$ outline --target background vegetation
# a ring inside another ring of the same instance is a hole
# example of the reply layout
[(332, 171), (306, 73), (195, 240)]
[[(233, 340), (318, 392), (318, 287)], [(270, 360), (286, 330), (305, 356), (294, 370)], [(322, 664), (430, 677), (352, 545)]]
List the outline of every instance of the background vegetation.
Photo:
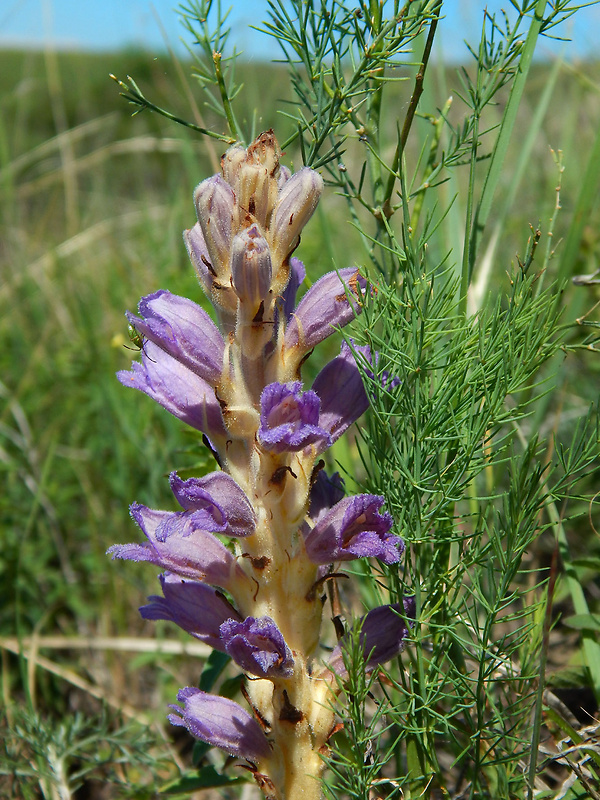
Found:
[[(187, 65), (134, 52), (102, 55), (2, 52), (0, 56), (0, 365), (0, 460), (4, 489), (0, 498), (0, 624), (3, 758), (0, 797), (149, 797), (190, 760), (165, 723), (165, 709), (180, 686), (196, 682), (200, 671), (197, 652), (181, 656), (188, 643), (169, 628), (163, 635), (176, 652), (167, 653), (161, 627), (143, 622), (135, 610), (155, 588), (154, 570), (111, 564), (104, 554), (109, 544), (134, 540), (137, 534), (126, 510), (133, 500), (155, 507), (172, 507), (166, 473), (205, 470), (208, 461), (194, 436), (150, 401), (122, 388), (113, 375), (132, 360), (123, 310), (134, 309), (140, 296), (162, 287), (203, 302), (180, 233), (194, 223), (193, 187), (216, 169), (223, 146), (150, 113), (132, 117), (107, 74), (132, 75), (157, 104), (207, 127), (222, 125), (203, 104)], [(491, 215), (501, 223), (488, 286), (495, 297), (511, 291), (509, 276), (527, 256), (533, 230), (541, 227), (548, 277), (592, 275), (600, 266), (600, 213), (593, 188), (581, 196), (586, 177), (598, 171), (597, 134), (600, 123), (600, 66), (596, 64), (537, 64), (531, 70)], [(568, 544), (567, 576), (580, 587), (592, 616), (578, 619), (569, 580), (557, 580), (546, 647), (532, 651), (532, 659), (545, 657), (554, 706), (545, 714), (548, 748), (576, 727), (591, 726), (589, 753), (598, 761), (595, 682), (586, 667), (585, 642), (600, 632), (600, 543), (590, 499), (576, 502), (562, 528)], [(534, 419), (542, 438), (558, 447), (571, 436), (598, 393), (599, 358), (575, 320), (599, 318), (592, 307), (600, 295), (594, 282), (568, 283), (561, 300), (561, 322), (572, 326), (569, 352), (555, 348), (552, 401)], [(366, 250), (339, 197), (329, 189), (299, 251), (313, 280), (329, 269), (367, 261)], [(293, 121), (279, 113), (291, 96), (286, 73), (279, 66), (245, 64), (237, 114), (250, 136), (272, 126), (281, 142), (294, 132)], [(522, 585), (528, 573), (532, 587), (565, 569), (556, 559), (554, 537), (550, 534), (517, 544)], [(453, 95), (450, 119), (461, 120), (458, 69), (430, 64), (422, 107), (433, 114)], [(467, 167), (458, 168), (439, 192), (454, 205), (440, 223), (436, 247), (440, 254), (457, 248), (457, 221), (463, 212)], [(577, 753), (576, 768), (550, 765), (545, 780), (556, 796), (572, 777), (576, 788), (559, 796), (595, 797)], [(376, 489), (386, 484), (360, 452), (360, 444), (336, 453), (344, 469)], [(407, 109), (415, 75), (409, 71), (386, 94), (386, 108)], [(406, 151), (415, 160), (433, 123), (419, 118)], [(593, 497), (599, 467), (584, 459), (586, 480), (575, 495)], [(539, 506), (527, 509), (528, 495), (514, 495), (503, 512), (541, 514)], [(359, 164), (365, 147), (357, 137), (346, 144), (348, 165)], [(485, 121), (490, 128), (499, 120), (508, 94), (501, 90)], [(495, 698), (516, 719), (532, 711)], [(300, 151), (292, 144), (283, 162), (300, 167)], [(525, 450), (541, 469), (552, 453)], [(523, 165), (519, 159), (531, 130), (537, 138)], [(507, 605), (527, 603), (526, 593), (511, 594), (505, 586)], [(390, 447), (369, 427), (367, 446)], [(404, 304), (390, 295), (387, 308), (401, 315)], [(460, 787), (450, 755), (444, 767)], [(427, 568), (425, 562), (415, 565), (415, 576)]]

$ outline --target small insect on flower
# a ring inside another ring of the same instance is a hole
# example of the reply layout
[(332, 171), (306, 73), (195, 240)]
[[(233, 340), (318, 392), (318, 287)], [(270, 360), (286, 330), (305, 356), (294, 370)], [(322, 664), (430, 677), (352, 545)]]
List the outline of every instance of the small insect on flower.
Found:
[(143, 352), (144, 354), (149, 360), (154, 361), (147, 354), (144, 349), (144, 345), (146, 341), (146, 337), (130, 323), (128, 326), (128, 333), (129, 341), (134, 346), (123, 345), (126, 349)]
[(135, 346), (133, 347), (129, 347), (125, 344), (126, 349), (135, 350), (142, 350), (144, 342), (144, 337), (132, 324), (128, 324), (128, 334), (130, 342)]

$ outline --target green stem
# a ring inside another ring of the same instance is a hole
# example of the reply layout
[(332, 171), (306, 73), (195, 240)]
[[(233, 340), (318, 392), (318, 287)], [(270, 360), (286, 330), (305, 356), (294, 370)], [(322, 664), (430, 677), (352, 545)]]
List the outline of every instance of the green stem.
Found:
[(227, 90), (221, 67), (222, 54), (219, 52), (214, 51), (212, 55), (217, 83), (229, 129), (236, 142), (240, 140), (239, 130)]

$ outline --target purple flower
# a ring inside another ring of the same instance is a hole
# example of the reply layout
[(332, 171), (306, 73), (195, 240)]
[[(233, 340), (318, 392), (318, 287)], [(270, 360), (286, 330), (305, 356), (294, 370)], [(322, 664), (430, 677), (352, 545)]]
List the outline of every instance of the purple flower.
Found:
[(350, 343), (354, 352), (358, 354), (360, 363), (366, 376), (386, 390), (394, 389), (401, 384), (401, 380), (399, 376), (392, 376), (388, 370), (385, 370), (376, 375), (373, 370), (379, 367), (380, 354), (376, 351), (373, 356), (370, 346), (360, 346), (355, 344), (350, 337)]
[(186, 298), (174, 295), (167, 291), (160, 290), (141, 299), (139, 305), (139, 309), (142, 319), (128, 312), (126, 316), (130, 323), (142, 334), (195, 373), (201, 378), (214, 385), (219, 381), (223, 368), (224, 342), (221, 333), (205, 311), (197, 304)]
[(243, 491), (231, 476), (223, 472), (215, 472), (199, 479), (193, 478), (183, 481), (174, 471), (170, 476), (170, 482), (173, 493), (186, 513), (195, 518), (200, 512), (209, 513), (213, 521), (213, 526), (205, 525), (206, 530), (218, 531), (226, 535), (241, 537), (251, 535), (254, 531), (256, 524), (256, 516), (252, 505)]
[(315, 522), (327, 511), (342, 499), (345, 495), (344, 482), (337, 471), (329, 477), (323, 468), (317, 474), (310, 491), (310, 502), (308, 515)]
[[(375, 608), (359, 621), (360, 630), (359, 639), (365, 659), (365, 668), (367, 672), (372, 671), (377, 665), (390, 660), (399, 654), (404, 647), (405, 641), (415, 617), (415, 606), (414, 597), (405, 597), (402, 604), (385, 605)], [(347, 678), (348, 673), (343, 656), (344, 649), (350, 645), (352, 633), (347, 633), (340, 641), (333, 651), (327, 666), (343, 679)]]
[(321, 405), (319, 425), (330, 433), (332, 442), (336, 441), (369, 407), (369, 400), (363, 384), (362, 378), (353, 354), (347, 343), (343, 341), (340, 355), (327, 364), (318, 374), (313, 384), (313, 391), (320, 397)]
[(185, 727), (195, 737), (209, 744), (223, 749), (233, 756), (243, 758), (251, 762), (257, 762), (268, 757), (271, 751), (271, 747), (258, 722), (238, 704), (231, 700), (206, 693), (193, 687), (187, 687), (180, 690), (177, 696), (178, 701), (184, 704), (183, 709), (175, 705), (170, 706), (176, 713), (167, 715), (169, 720), (174, 725)]
[(220, 629), (224, 650), (247, 672), (260, 678), (275, 677), (289, 677), (293, 672), (293, 658), (290, 650), (286, 644), (282, 635), (275, 623), (269, 616), (259, 618), (249, 617), (240, 623), (233, 618), (223, 622)]
[(122, 384), (142, 391), (183, 422), (207, 434), (213, 439), (226, 434), (220, 407), (213, 388), (204, 380), (152, 342), (145, 342), (142, 352), (142, 364), (133, 361), (131, 371), (121, 370), (116, 375)]
[(259, 441), (264, 448), (277, 453), (298, 451), (316, 443), (320, 451), (331, 445), (331, 437), (319, 423), (320, 400), (313, 390), (302, 393), (300, 381), (285, 384), (274, 383), (268, 385), (262, 392), (260, 426), (258, 434)]
[(296, 304), (296, 295), (299, 287), (306, 277), (306, 272), (303, 262), (293, 256), (290, 260), (290, 276), (287, 285), (282, 294), (283, 300), (283, 307), (282, 309), (284, 318), (287, 324), (291, 317)]
[(141, 617), (150, 620), (167, 620), (173, 622), (199, 640), (220, 651), (226, 650), (219, 632), (220, 626), (227, 620), (241, 619), (240, 615), (221, 593), (202, 582), (187, 580), (172, 573), (168, 573), (159, 576), (164, 597), (158, 596), (149, 596), (149, 604), (140, 607)]
[(292, 316), (285, 334), (285, 349), (295, 349), (300, 357), (334, 332), (336, 328), (345, 327), (360, 311), (359, 299), (362, 295), (366, 282), (355, 268), (347, 268), (336, 272), (330, 272), (319, 279), (304, 295)]
[(393, 523), (390, 513), (380, 514), (378, 511), (385, 501), (383, 497), (366, 494), (346, 498), (339, 502), (328, 512), (322, 515), (305, 539), (305, 546), (308, 557), (313, 563), (321, 565), (364, 557), (376, 557), (388, 564), (397, 563), (400, 559), (405, 546), (401, 538), (389, 533)]
[(133, 518), (147, 538), (147, 542), (140, 544), (113, 545), (107, 552), (114, 558), (153, 563), (163, 569), (194, 580), (205, 581), (224, 588), (248, 579), (230, 551), (211, 533), (201, 528), (195, 528), (189, 518), (179, 513), (151, 509), (139, 504), (133, 504), (130, 509)]

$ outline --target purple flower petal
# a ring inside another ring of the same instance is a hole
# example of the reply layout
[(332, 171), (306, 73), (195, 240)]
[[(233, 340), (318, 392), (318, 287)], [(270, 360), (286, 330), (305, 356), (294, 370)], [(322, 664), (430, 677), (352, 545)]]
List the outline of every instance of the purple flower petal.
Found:
[(258, 722), (238, 704), (231, 700), (206, 693), (193, 687), (187, 687), (180, 690), (177, 697), (178, 701), (184, 704), (183, 709), (175, 705), (169, 706), (177, 713), (168, 715), (168, 719), (172, 724), (184, 727), (195, 737), (209, 744), (223, 749), (233, 756), (240, 757), (252, 762), (257, 762), (270, 756), (271, 747)]
[(225, 530), (227, 523), (225, 511), (203, 484), (201, 479), (192, 478), (187, 480), (183, 480), (173, 471), (169, 477), (170, 485), (174, 495), (185, 512), (194, 513), (194, 518), (204, 523), (196, 527), (203, 527), (208, 530), (221, 532)]
[(238, 299), (231, 286), (228, 278), (223, 282), (216, 281), (216, 274), (212, 266), (203, 233), (199, 223), (196, 223), (191, 229), (184, 231), (183, 236), (190, 259), (195, 269), (200, 282), (207, 296), (212, 302), (219, 317), (219, 325), (222, 333), (225, 337), (235, 330)]
[[(132, 517), (149, 540), (142, 544), (113, 545), (107, 552), (114, 558), (153, 563), (165, 570), (193, 580), (204, 581), (225, 588), (235, 583), (248, 580), (231, 552), (211, 533), (205, 530), (193, 527), (193, 523), (186, 525), (191, 520), (180, 513), (176, 513), (151, 509), (139, 504), (133, 504), (130, 509)], [(170, 534), (164, 538), (164, 530), (170, 530)], [(179, 528), (173, 523), (174, 519), (181, 524)]]
[(337, 471), (329, 477), (323, 469), (318, 472), (310, 491), (310, 503), (308, 516), (315, 522), (345, 496), (344, 482)]
[(355, 268), (347, 268), (336, 272), (330, 272), (319, 279), (304, 295), (292, 316), (285, 334), (285, 348), (297, 350), (300, 357), (334, 332), (336, 328), (344, 327), (361, 311), (358, 299), (367, 283)]
[(232, 189), (221, 176), (216, 175), (201, 182), (195, 189), (194, 196), (198, 219), (205, 241), (213, 274), (220, 280), (228, 282), (230, 271), (230, 252), (236, 203), (235, 195)]
[(241, 622), (231, 619), (224, 622), (221, 626), (220, 631), (225, 651), (247, 672), (262, 678), (273, 677), (289, 677), (293, 671), (293, 657), (281, 633), (274, 622), (269, 616), (257, 618), (249, 617)]
[(142, 352), (142, 364), (133, 361), (131, 371), (119, 371), (116, 376), (124, 386), (135, 388), (148, 395), (181, 421), (207, 434), (213, 439), (226, 434), (220, 407), (213, 388), (204, 380), (152, 342), (145, 342)]
[(193, 478), (183, 481), (174, 471), (170, 476), (171, 487), (180, 505), (187, 511), (199, 511), (207, 508), (216, 524), (222, 527), (208, 527), (213, 531), (217, 530), (229, 536), (247, 536), (253, 534), (256, 524), (256, 514), (247, 496), (231, 476), (223, 472), (214, 472), (202, 478)]
[(317, 375), (312, 388), (320, 398), (321, 408), (318, 425), (330, 433), (333, 444), (369, 407), (369, 400), (358, 368), (350, 347), (343, 341), (340, 355), (327, 364)]
[[(366, 660), (365, 667), (366, 671), (370, 672), (378, 665), (395, 657), (403, 650), (406, 638), (413, 623), (415, 615), (415, 605), (413, 597), (406, 597), (403, 602), (403, 606), (399, 604), (386, 605), (375, 608), (360, 620), (360, 643)], [(348, 676), (346, 665), (344, 664), (343, 649), (351, 643), (351, 634), (347, 633), (340, 641), (333, 651), (327, 666), (344, 679)]]
[(281, 165), (280, 168), (279, 176), (277, 180), (277, 184), (280, 191), (286, 182), (290, 179), (292, 174), (288, 167)]
[(209, 270), (210, 260), (207, 246), (199, 223), (197, 223), (190, 229), (184, 231), (183, 236), (186, 247), (191, 261), (195, 269), (200, 282), (208, 296), (211, 297), (211, 288), (213, 281), (213, 276)]
[(162, 290), (141, 299), (139, 309), (142, 319), (128, 312), (126, 316), (131, 324), (148, 339), (153, 342), (205, 380), (213, 385), (219, 381), (223, 368), (223, 358), (225, 346), (221, 333), (209, 316), (200, 306), (188, 299)]
[(402, 383), (399, 376), (392, 376), (388, 370), (384, 370), (376, 376), (373, 370), (379, 367), (380, 352), (375, 351), (374, 358), (370, 346), (360, 346), (355, 344), (352, 338), (349, 339), (352, 348), (359, 357), (359, 361), (366, 376), (374, 382), (378, 382), (383, 389), (392, 390)]
[(290, 260), (290, 275), (288, 283), (282, 294), (283, 300), (283, 313), (286, 324), (290, 319), (296, 304), (296, 295), (299, 287), (306, 277), (306, 271), (303, 263), (297, 258), (293, 256)]
[(331, 437), (319, 424), (319, 399), (315, 392), (309, 391), (302, 393), (300, 381), (286, 384), (275, 383), (269, 384), (263, 391), (261, 397), (261, 420), (258, 436), (261, 445), (267, 449), (277, 453), (297, 451), (315, 443), (321, 451), (331, 444)]
[(148, 604), (141, 607), (140, 611), (142, 618), (150, 620), (166, 620), (171, 621), (196, 638), (217, 650), (224, 651), (224, 644), (219, 632), (220, 627), (226, 620), (242, 618), (221, 593), (202, 582), (187, 580), (172, 573), (167, 573), (159, 576), (164, 597), (150, 595)]
[(308, 557), (313, 563), (321, 565), (364, 557), (376, 557), (389, 565), (400, 560), (405, 545), (401, 538), (389, 533), (393, 523), (390, 513), (380, 514), (378, 511), (385, 501), (383, 497), (365, 494), (346, 498), (339, 502), (328, 512), (322, 515), (305, 539), (305, 546)]

